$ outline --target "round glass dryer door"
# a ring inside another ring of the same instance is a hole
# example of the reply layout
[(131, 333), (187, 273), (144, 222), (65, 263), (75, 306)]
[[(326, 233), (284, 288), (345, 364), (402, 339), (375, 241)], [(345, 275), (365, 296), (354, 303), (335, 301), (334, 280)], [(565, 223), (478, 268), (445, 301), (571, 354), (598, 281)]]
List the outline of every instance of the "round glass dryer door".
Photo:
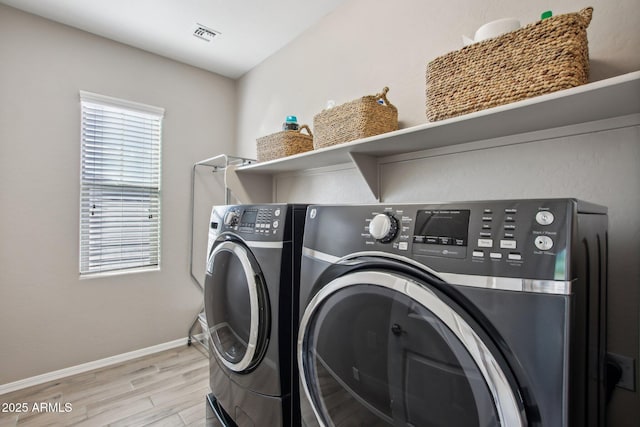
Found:
[(213, 350), (224, 365), (236, 373), (250, 370), (259, 362), (266, 346), (269, 331), (269, 306), (264, 281), (253, 255), (241, 244), (231, 241), (226, 241), (216, 245), (207, 262), (207, 274), (205, 282), (205, 311)]
[(466, 321), (448, 304), (424, 283), (419, 284), (398, 274), (378, 271), (360, 271), (337, 278), (324, 287), (310, 302), (303, 315), (298, 343), (298, 358), (304, 391), (320, 424), (326, 426), (356, 425), (377, 426), (472, 426), (477, 427), (504, 426), (514, 427), (526, 425), (520, 400), (514, 392), (500, 364)]

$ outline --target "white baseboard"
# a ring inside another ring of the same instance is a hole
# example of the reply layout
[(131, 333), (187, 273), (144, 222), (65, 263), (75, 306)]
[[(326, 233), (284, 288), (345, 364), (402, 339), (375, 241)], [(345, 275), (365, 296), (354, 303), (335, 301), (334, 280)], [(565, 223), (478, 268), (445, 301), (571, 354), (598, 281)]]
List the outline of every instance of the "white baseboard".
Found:
[[(62, 369), (5, 384), (0, 385), (0, 395), (70, 376), (128, 361), (140, 357), (175, 348), (188, 343), (188, 338), (182, 338), (176, 340), (137, 350), (117, 355), (94, 361)], [(201, 338), (200, 334), (191, 338)]]

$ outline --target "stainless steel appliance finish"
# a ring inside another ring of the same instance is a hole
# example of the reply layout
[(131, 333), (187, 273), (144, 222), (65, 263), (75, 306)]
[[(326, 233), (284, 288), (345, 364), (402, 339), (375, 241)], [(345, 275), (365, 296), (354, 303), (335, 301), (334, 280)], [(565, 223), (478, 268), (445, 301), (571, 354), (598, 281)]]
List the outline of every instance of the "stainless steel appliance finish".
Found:
[(204, 295), (210, 353), (210, 384), (212, 393), (207, 399), (211, 422), (227, 426), (291, 426), (300, 424), (297, 373), (295, 362), (295, 340), (298, 324), (298, 288), (303, 227), (307, 205), (268, 204), (264, 205), (233, 205), (214, 207), (211, 215), (208, 246), (208, 256)]
[(308, 207), (300, 282), (300, 324), (297, 343), (303, 423), (309, 426), (367, 425), (458, 426), (603, 426), (605, 422), (604, 381), (606, 334), (607, 208), (571, 199), (460, 202), (436, 204), (399, 204)]

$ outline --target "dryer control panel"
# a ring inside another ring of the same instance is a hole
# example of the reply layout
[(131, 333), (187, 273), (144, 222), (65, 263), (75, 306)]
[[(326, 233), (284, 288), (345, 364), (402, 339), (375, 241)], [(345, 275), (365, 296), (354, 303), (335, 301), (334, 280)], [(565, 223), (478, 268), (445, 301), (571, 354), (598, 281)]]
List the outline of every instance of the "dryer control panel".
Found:
[(606, 208), (572, 199), (540, 199), (536, 200), (521, 200), (458, 202), (431, 204), (390, 204), (347, 206), (326, 206), (318, 205), (310, 207), (305, 235), (305, 247), (340, 257), (359, 252), (387, 252), (413, 259), (436, 271), (494, 277), (518, 277), (548, 280), (566, 280), (570, 275), (570, 260), (578, 213), (606, 214)]
[(209, 238), (210, 243), (222, 233), (232, 233), (248, 241), (283, 241), (290, 238), (286, 225), (290, 222), (291, 210), (290, 205), (272, 204), (265, 205), (238, 205), (218, 206), (213, 208), (210, 219)]
[(254, 233), (266, 235), (271, 234), (276, 234), (280, 225), (282, 218), (282, 213), (283, 209), (278, 207), (240, 206), (230, 208), (225, 214), (223, 223), (226, 228), (241, 232), (250, 234)]

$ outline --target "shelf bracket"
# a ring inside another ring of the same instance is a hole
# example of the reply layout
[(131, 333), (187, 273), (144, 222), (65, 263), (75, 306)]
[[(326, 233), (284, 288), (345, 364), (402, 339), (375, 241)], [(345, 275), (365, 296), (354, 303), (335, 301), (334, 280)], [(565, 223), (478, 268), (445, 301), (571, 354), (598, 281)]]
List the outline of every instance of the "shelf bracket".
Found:
[(366, 154), (352, 152), (348, 152), (349, 156), (367, 185), (375, 199), (380, 203), (379, 169), (378, 158), (374, 156)]

